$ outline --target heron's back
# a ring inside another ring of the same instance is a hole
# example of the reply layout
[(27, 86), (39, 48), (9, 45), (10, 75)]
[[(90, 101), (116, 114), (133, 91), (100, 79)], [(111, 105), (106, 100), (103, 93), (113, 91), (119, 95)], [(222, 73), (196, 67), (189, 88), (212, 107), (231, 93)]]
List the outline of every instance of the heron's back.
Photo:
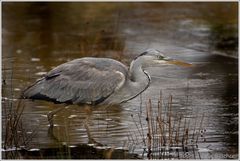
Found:
[(23, 92), (23, 98), (39, 99), (48, 100), (61, 103), (64, 102), (77, 104), (84, 103), (93, 104), (97, 104), (102, 102), (111, 95), (123, 85), (126, 79), (128, 71), (126, 66), (119, 62), (115, 60), (107, 58), (98, 58), (86, 57), (84, 58), (76, 59), (58, 66), (46, 74), (46, 76), (41, 79), (28, 88)]

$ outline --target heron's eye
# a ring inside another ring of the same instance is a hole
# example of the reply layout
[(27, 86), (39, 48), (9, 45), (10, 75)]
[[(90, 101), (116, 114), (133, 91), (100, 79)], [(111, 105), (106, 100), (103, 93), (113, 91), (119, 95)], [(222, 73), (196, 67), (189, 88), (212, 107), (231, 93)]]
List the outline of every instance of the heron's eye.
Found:
[(158, 55), (158, 59), (160, 60), (164, 59), (164, 56), (160, 55)]

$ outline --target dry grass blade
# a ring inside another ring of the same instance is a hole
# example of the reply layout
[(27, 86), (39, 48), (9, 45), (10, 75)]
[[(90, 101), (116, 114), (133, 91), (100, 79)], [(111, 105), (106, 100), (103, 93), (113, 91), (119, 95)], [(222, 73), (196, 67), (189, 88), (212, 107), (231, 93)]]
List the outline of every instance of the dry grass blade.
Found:
[(168, 121), (169, 125), (168, 129), (169, 127), (168, 133), (169, 131), (169, 145), (172, 145), (172, 139), (171, 135), (172, 131), (172, 129), (171, 125), (172, 127), (171, 122), (172, 118), (171, 120), (172, 114), (171, 116), (172, 108), (172, 96), (170, 95), (169, 103), (168, 108)]
[(203, 113), (200, 123), (199, 132), (198, 130), (196, 141), (196, 145), (198, 142), (199, 135), (202, 129), (202, 126), (204, 117), (204, 113)]
[[(180, 116), (174, 114), (173, 105), (173, 99), (172, 95), (169, 96), (167, 105), (163, 103), (162, 93), (160, 91), (160, 97), (157, 103), (156, 109), (154, 109), (154, 105), (150, 98), (146, 105), (146, 113), (147, 129), (145, 132), (142, 127), (142, 122), (141, 125), (142, 132), (137, 124), (137, 122), (133, 119), (136, 126), (141, 137), (144, 139), (144, 132), (147, 133), (146, 141), (147, 145), (147, 152), (145, 151), (148, 159), (167, 159), (176, 158), (180, 159), (181, 157), (186, 158), (185, 152), (188, 156), (189, 150), (197, 146), (193, 144), (189, 144), (189, 139), (194, 139), (199, 137), (194, 137), (196, 129), (196, 123), (194, 125), (194, 129), (192, 131), (190, 128), (190, 123), (192, 121), (188, 118), (184, 118), (180, 113)], [(203, 124), (204, 114), (201, 119), (200, 126), (198, 131), (198, 135), (199, 134)], [(140, 121), (141, 119), (142, 113), (138, 115)], [(175, 157), (171, 152), (175, 151)], [(194, 153), (194, 159), (196, 156)], [(197, 140), (194, 141), (197, 143)], [(196, 119), (195, 117), (195, 123)]]
[(151, 123), (151, 116), (150, 111), (151, 105), (151, 101), (149, 98), (149, 101), (146, 107), (147, 107), (147, 111), (146, 109), (147, 113), (147, 117), (146, 120), (148, 124), (148, 131), (147, 135), (148, 141), (147, 147), (148, 145), (148, 155), (147, 153), (148, 159), (151, 159), (152, 143), (152, 131), (151, 126), (152, 128)]

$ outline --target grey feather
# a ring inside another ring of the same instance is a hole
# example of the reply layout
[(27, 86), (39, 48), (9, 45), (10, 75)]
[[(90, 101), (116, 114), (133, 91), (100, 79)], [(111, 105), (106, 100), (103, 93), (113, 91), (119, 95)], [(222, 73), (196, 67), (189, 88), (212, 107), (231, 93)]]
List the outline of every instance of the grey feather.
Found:
[[(127, 75), (127, 68), (121, 63), (111, 59), (103, 58), (84, 58), (80, 59), (77, 59), (63, 64), (52, 70), (43, 78), (27, 89), (23, 93), (24, 98), (31, 98), (38, 99), (37, 96), (42, 96), (57, 102), (70, 102), (76, 104), (91, 102), (93, 105), (97, 100), (102, 100), (106, 98), (111, 95), (120, 83), (126, 79)], [(116, 72), (121, 72), (125, 77), (124, 79), (120, 74)]]

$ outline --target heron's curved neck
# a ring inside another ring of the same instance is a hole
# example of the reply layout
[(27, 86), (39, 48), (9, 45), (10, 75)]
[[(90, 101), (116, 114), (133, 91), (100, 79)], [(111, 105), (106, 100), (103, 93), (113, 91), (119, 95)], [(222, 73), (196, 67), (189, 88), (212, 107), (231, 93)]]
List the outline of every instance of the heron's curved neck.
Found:
[(133, 88), (136, 88), (134, 89), (130, 89), (135, 91), (135, 92), (140, 94), (141, 93), (149, 86), (150, 82), (150, 80), (151, 80), (149, 75), (143, 70), (143, 60), (141, 59), (137, 59), (133, 61), (130, 66), (129, 73), (130, 78), (131, 82)]
[(133, 61), (130, 66), (129, 73), (130, 79), (132, 82), (148, 84), (150, 76), (149, 78), (149, 76), (143, 69), (143, 63), (141, 59), (137, 59)]
[(143, 65), (141, 60), (139, 59), (140, 60), (135, 60), (131, 63), (129, 71), (128, 76), (127, 82), (126, 82), (124, 87), (119, 91), (117, 92), (115, 97), (118, 98), (120, 97), (121, 98), (121, 102), (119, 103), (123, 103), (128, 101), (136, 97), (143, 92), (149, 87), (150, 83), (150, 77), (143, 69), (142, 65)]
[(128, 101), (136, 97), (143, 92), (149, 87), (150, 83), (150, 76), (143, 70), (142, 65), (142, 61), (140, 60), (136, 60), (131, 63), (129, 71), (129, 81), (125, 84), (127, 84), (123, 91), (126, 90), (125, 95), (126, 98), (122, 100), (121, 104), (122, 103)]

